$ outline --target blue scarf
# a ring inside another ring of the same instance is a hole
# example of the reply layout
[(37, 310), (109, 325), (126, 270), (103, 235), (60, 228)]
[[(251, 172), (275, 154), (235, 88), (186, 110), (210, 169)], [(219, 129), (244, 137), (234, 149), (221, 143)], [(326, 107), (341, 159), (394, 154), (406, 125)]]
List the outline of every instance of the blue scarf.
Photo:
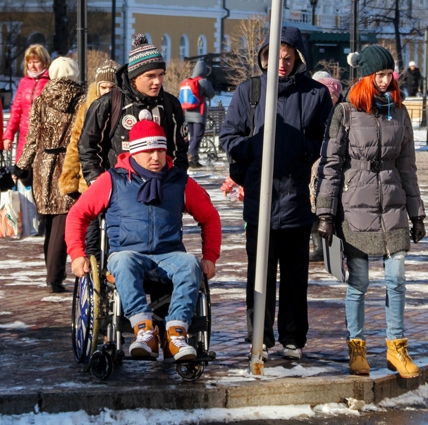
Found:
[(130, 163), (135, 172), (144, 180), (144, 182), (139, 191), (137, 195), (137, 201), (147, 204), (160, 204), (163, 198), (162, 193), (162, 182), (167, 174), (168, 170), (168, 164), (166, 164), (161, 171), (157, 172), (153, 172), (141, 166), (137, 163), (133, 157), (130, 157)]
[(392, 119), (391, 113), (391, 109), (395, 107), (395, 103), (392, 99), (391, 93), (387, 92), (385, 93), (374, 97), (374, 104), (376, 108), (380, 111), (386, 111), (387, 113), (387, 119), (390, 120)]

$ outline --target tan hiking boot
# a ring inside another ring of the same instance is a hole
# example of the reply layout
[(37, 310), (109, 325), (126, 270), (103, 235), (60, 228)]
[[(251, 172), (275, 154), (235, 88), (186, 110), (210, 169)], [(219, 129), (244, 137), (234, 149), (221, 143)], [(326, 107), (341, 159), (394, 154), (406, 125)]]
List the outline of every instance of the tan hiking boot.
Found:
[(366, 359), (366, 342), (363, 340), (356, 339), (352, 339), (347, 341), (349, 352), (350, 359), (349, 363), (350, 367), (350, 373), (358, 375), (369, 375), (370, 371), (370, 367)]
[(164, 343), (163, 347), (164, 359), (165, 362), (172, 362), (178, 360), (192, 360), (196, 358), (196, 350), (191, 346), (187, 344), (186, 337), (187, 332), (184, 327), (172, 325), (167, 329)]
[(148, 356), (156, 358), (159, 356), (159, 332), (157, 326), (153, 327), (153, 323), (152, 320), (146, 320), (140, 322), (134, 326), (134, 330), (135, 338), (131, 344), (129, 350), (130, 355), (136, 357), (144, 356)]
[(413, 378), (419, 376), (419, 368), (413, 362), (407, 351), (408, 342), (407, 338), (402, 338), (404, 339), (386, 340), (387, 350), (387, 361), (388, 369), (394, 371), (398, 371), (399, 375), (403, 378)]

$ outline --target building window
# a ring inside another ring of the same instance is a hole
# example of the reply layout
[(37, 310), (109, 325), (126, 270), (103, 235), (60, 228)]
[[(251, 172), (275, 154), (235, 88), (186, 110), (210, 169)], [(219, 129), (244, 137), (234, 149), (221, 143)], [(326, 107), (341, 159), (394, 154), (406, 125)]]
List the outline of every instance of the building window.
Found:
[(204, 35), (200, 35), (198, 39), (198, 56), (205, 55), (207, 52), (207, 43), (206, 38)]
[(167, 63), (170, 61), (171, 57), (171, 40), (169, 35), (168, 34), (164, 34), (161, 41), (161, 52), (164, 59)]
[(145, 33), (146, 39), (147, 37), (148, 44), (153, 44), (151, 35), (149, 33)]
[(184, 60), (185, 57), (189, 57), (189, 41), (188, 36), (183, 34), (181, 37), (180, 42), (180, 47), (179, 56), (180, 60)]

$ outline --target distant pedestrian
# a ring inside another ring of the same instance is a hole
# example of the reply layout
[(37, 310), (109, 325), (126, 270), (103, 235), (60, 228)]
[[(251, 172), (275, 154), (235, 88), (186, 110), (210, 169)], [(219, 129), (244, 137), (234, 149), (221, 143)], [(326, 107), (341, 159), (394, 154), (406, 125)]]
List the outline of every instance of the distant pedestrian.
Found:
[(423, 89), (423, 78), (421, 74), (419, 69), (414, 61), (410, 61), (408, 69), (405, 72), (403, 76), (403, 81), (405, 85), (407, 92), (408, 96), (420, 96)]
[(397, 81), (393, 78), (394, 60), (389, 51), (378, 45), (371, 45), (359, 53), (352, 53), (347, 58), (351, 66), (360, 68), (362, 78), (349, 90), (348, 103), (336, 105), (327, 129), (322, 147), (317, 198), (317, 214), (320, 220), (318, 232), (330, 245), (335, 230), (344, 243), (349, 275), (345, 305), (346, 309), (347, 341), (350, 358), (350, 370), (352, 374), (368, 375), (370, 370), (366, 357), (366, 341), (364, 331), (365, 295), (369, 285), (369, 256), (382, 256), (384, 265), (386, 290), (386, 326), (387, 364), (389, 369), (398, 371), (402, 378), (411, 378), (419, 375), (419, 368), (414, 364), (407, 351), (408, 342), (404, 334), (404, 316), (406, 283), (404, 267), (406, 252), (410, 250), (409, 217), (412, 223), (411, 236), (415, 244), (425, 236), (424, 218), (425, 214), (417, 179), (412, 125), (407, 110), (403, 104)]
[(187, 109), (182, 102), (183, 109), (185, 110), (185, 119), (187, 123), (190, 137), (188, 156), (189, 164), (190, 168), (198, 168), (203, 166), (199, 161), (199, 149), (205, 130), (207, 118), (207, 99), (210, 100), (215, 96), (215, 91), (211, 83), (207, 78), (210, 73), (211, 69), (202, 59), (196, 62), (190, 81), (191, 80), (195, 81), (198, 93), (193, 93), (193, 96), (197, 99), (196, 106), (190, 105)]
[(25, 52), (24, 59), (24, 77), (21, 79), (11, 107), (9, 119), (3, 137), (4, 150), (12, 150), (14, 137), (18, 132), (19, 134), (16, 150), (15, 161), (18, 161), (20, 157), (26, 142), (26, 136), (28, 131), (30, 110), (34, 100), (38, 97), (49, 80), (49, 74), (48, 69), (51, 62), (51, 57), (45, 48), (37, 43), (29, 46)]

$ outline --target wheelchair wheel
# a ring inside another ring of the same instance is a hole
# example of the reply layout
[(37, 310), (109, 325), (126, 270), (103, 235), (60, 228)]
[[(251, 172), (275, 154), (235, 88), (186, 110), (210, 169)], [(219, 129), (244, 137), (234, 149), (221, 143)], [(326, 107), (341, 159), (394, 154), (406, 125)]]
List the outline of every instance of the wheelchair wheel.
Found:
[(109, 378), (113, 370), (113, 363), (111, 355), (107, 351), (104, 350), (100, 351), (95, 351), (91, 357), (90, 368), (94, 376), (100, 379), (104, 380)]
[(77, 362), (86, 364), (83, 371), (88, 371), (90, 366), (90, 361), (92, 354), (96, 351), (98, 338), (99, 327), (99, 323), (98, 319), (99, 315), (100, 297), (100, 282), (97, 262), (95, 256), (90, 256), (90, 272), (82, 278), (76, 278), (73, 297), (72, 316), (72, 344), (74, 356)]
[(188, 381), (194, 381), (198, 379), (202, 374), (204, 370), (204, 365), (201, 361), (201, 363), (180, 363), (176, 364), (176, 370), (178, 374), (183, 380)]

